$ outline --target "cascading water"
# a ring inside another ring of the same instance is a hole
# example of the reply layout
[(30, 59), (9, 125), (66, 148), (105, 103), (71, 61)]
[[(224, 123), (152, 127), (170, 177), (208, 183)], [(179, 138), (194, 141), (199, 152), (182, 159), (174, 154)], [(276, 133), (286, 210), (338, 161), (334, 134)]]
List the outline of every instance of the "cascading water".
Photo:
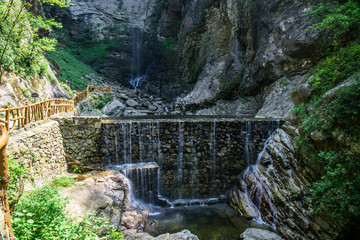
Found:
[(142, 63), (142, 58), (141, 53), (142, 49), (143, 34), (141, 29), (137, 27), (132, 27), (130, 32), (131, 32), (132, 47), (131, 68), (131, 74), (129, 82), (131, 86), (135, 89), (139, 88), (145, 81), (146, 83), (148, 72), (150, 67), (147, 68), (146, 73), (145, 73), (141, 71)]
[[(276, 224), (277, 212), (274, 199), (271, 192), (269, 188), (265, 182), (261, 177), (259, 173), (259, 166), (261, 162), (262, 157), (265, 152), (272, 135), (273, 134), (269, 131), (270, 136), (268, 138), (265, 142), (262, 151), (258, 155), (255, 163), (250, 163), (251, 147), (249, 139), (250, 137), (251, 125), (247, 125), (246, 146), (246, 154), (247, 158), (248, 166), (245, 170), (241, 176), (240, 180), (240, 184), (242, 187), (244, 193), (245, 201), (249, 205), (248, 208), (252, 208), (255, 212), (252, 217), (254, 217), (257, 223), (267, 225), (271, 225), (269, 226), (276, 230)], [(264, 211), (267, 218), (266, 220), (263, 219)]]
[(184, 142), (184, 124), (183, 122), (179, 122), (178, 131), (179, 135), (178, 136), (178, 171), (178, 190), (179, 188), (178, 195), (178, 199), (182, 199), (182, 194), (183, 188), (182, 190), (183, 182), (183, 160)]
[[(256, 172), (255, 153), (260, 151), (261, 144), (276, 127), (265, 121), (260, 121), (255, 125), (256, 120), (234, 121), (212, 120), (201, 121), (185, 120), (170, 121), (162, 120), (140, 120), (136, 121), (124, 120), (104, 124), (104, 155), (110, 165), (125, 169), (124, 173), (133, 183), (133, 189), (136, 197), (146, 202), (152, 202), (173, 205), (188, 205), (213, 203), (225, 200), (223, 194), (236, 183), (236, 176), (244, 169), (243, 179), (253, 178), (257, 176)], [(261, 197), (258, 192), (267, 192), (266, 186), (253, 190), (248, 181), (242, 180), (249, 201), (256, 207), (255, 195)], [(156, 163), (158, 167), (146, 167)], [(265, 197), (270, 199), (271, 195)]]

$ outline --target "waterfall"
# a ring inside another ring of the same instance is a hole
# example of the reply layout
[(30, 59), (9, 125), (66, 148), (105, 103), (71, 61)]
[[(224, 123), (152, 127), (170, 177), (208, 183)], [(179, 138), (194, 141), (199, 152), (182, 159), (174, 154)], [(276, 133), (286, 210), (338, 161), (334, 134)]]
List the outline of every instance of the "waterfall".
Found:
[(179, 122), (178, 129), (178, 199), (182, 199), (182, 195), (183, 179), (183, 160), (184, 142), (184, 124), (183, 122)]
[(217, 159), (216, 152), (216, 121), (213, 121), (211, 125), (210, 142), (210, 147), (211, 163), (212, 167), (210, 183), (211, 184), (213, 189), (212, 191), (213, 195), (215, 195), (216, 187), (216, 157)]
[[(118, 167), (133, 184), (134, 196), (142, 201), (178, 205), (204, 204), (225, 201), (223, 194), (237, 182), (236, 176), (242, 171), (241, 182), (242, 188), (250, 205), (259, 210), (253, 216), (257, 218), (263, 210), (260, 209), (260, 204), (257, 198), (272, 199), (267, 188), (261, 180), (257, 171), (256, 156), (258, 152), (262, 152), (259, 159), (265, 150), (261, 151), (262, 147), (266, 148), (268, 141), (263, 145), (267, 137), (272, 133), (276, 126), (268, 121), (258, 120), (203, 120), (199, 121), (189, 120), (155, 120), (146, 119), (134, 121), (134, 120), (109, 121), (103, 126), (104, 136), (103, 150), (105, 158), (111, 167)], [(266, 205), (272, 206), (270, 199)], [(266, 220), (259, 219), (259, 221), (269, 222)]]
[[(249, 124), (247, 128), (246, 143), (246, 150), (247, 162), (250, 163), (247, 167), (243, 173), (240, 179), (240, 183), (243, 189), (246, 202), (250, 204), (250, 205), (256, 213), (255, 220), (260, 224), (269, 225), (268, 223), (270, 222), (270, 226), (274, 229), (276, 228), (276, 224), (277, 212), (274, 199), (270, 190), (266, 183), (261, 178), (259, 171), (259, 166), (261, 163), (261, 158), (265, 152), (271, 138), (272, 133), (265, 142), (262, 150), (258, 155), (255, 163), (253, 165), (250, 161), (251, 149), (249, 142), (251, 127)], [(264, 221), (261, 213), (265, 211), (270, 215), (270, 219), (266, 219), (269, 221)], [(267, 207), (268, 209), (263, 208)]]

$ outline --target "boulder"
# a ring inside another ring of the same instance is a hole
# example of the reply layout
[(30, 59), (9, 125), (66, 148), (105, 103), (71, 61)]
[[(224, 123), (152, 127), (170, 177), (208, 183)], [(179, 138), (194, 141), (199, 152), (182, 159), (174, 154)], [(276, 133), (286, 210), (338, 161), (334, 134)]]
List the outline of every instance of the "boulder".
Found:
[(280, 236), (275, 233), (264, 229), (254, 228), (248, 228), (240, 235), (240, 239), (247, 240), (284, 240)]
[(89, 212), (94, 212), (98, 216), (104, 215), (106, 217), (110, 217), (112, 210), (113, 201), (107, 196), (99, 190), (91, 188), (87, 186), (73, 186), (64, 190), (62, 193), (62, 195), (69, 198), (69, 202), (66, 207), (66, 211), (68, 212), (71, 217), (78, 217), (82, 218)]
[(132, 207), (129, 181), (120, 173), (114, 170), (110, 170), (106, 171), (98, 172), (97, 171), (85, 174), (78, 175), (74, 178), (78, 180), (74, 185), (66, 189), (61, 192), (62, 195), (71, 198), (66, 208), (70, 215), (76, 217), (84, 217), (88, 211), (94, 212), (98, 216), (104, 215), (111, 223), (116, 228), (121, 228), (122, 225), (131, 228), (143, 230), (148, 215), (147, 211), (134, 210)]
[(134, 108), (138, 106), (140, 104), (133, 99), (129, 99), (126, 101), (126, 105)]
[(304, 103), (308, 100), (311, 95), (311, 91), (312, 91), (311, 87), (308, 85), (302, 85), (298, 87), (291, 93), (292, 100), (296, 106), (297, 105)]
[(121, 116), (123, 113), (126, 107), (119, 99), (114, 99), (114, 100), (106, 104), (102, 110), (103, 110), (104, 114), (108, 115), (109, 116)]
[(167, 233), (165, 234), (160, 235), (156, 237), (152, 237), (149, 233), (139, 232), (135, 230), (126, 230), (122, 232), (127, 240), (199, 240), (199, 238), (188, 230), (185, 229), (180, 232), (172, 234)]

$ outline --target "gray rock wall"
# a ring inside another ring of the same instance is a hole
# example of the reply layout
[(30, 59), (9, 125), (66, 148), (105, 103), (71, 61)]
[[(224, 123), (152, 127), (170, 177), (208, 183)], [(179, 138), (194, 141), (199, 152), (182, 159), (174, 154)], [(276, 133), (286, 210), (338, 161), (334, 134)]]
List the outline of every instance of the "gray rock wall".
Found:
[[(201, 109), (210, 104), (216, 105), (219, 99), (232, 100), (243, 96), (249, 97), (257, 97), (262, 99), (252, 108), (255, 112), (259, 111), (259, 116), (273, 117), (285, 116), (292, 104), (288, 96), (292, 86), (297, 84), (314, 64), (320, 59), (328, 44), (321, 34), (313, 30), (306, 31), (313, 21), (304, 15), (311, 6), (322, 1), (280, 1), (276, 0), (266, 1), (209, 0), (207, 1), (188, 1), (184, 3), (181, 28), (178, 34), (179, 41), (177, 46), (178, 56), (178, 77), (189, 86), (193, 86), (187, 94), (183, 93), (177, 100), (178, 104), (199, 114), (195, 109)], [(231, 113), (231, 102), (229, 107), (227, 113)], [(281, 82), (286, 83), (279, 85), (274, 82)], [(210, 111), (218, 110), (214, 107)], [(275, 108), (273, 103), (277, 103)]]
[(67, 163), (73, 163), (79, 161), (83, 164), (93, 164), (102, 162), (101, 145), (101, 136), (102, 132), (101, 127), (101, 118), (97, 117), (67, 117), (65, 118), (53, 118), (58, 122), (60, 127), (63, 140), (66, 159)]
[(64, 144), (58, 122), (49, 120), (35, 123), (28, 126), (20, 130), (15, 130), (10, 136), (7, 148), (8, 156), (15, 159), (17, 161), (21, 162), (30, 169), (30, 177), (35, 180), (31, 183), (38, 186), (50, 181), (55, 176), (63, 174), (66, 172), (66, 164), (64, 152)]

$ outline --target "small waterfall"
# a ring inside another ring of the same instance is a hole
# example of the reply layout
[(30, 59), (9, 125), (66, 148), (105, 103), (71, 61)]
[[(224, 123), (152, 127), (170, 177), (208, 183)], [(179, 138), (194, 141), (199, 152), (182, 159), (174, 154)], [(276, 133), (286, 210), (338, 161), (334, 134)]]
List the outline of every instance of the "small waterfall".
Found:
[(216, 189), (216, 157), (217, 159), (216, 152), (216, 121), (213, 121), (211, 125), (210, 141), (210, 145), (211, 163), (212, 166), (210, 184), (211, 184), (213, 189), (212, 191), (213, 195), (215, 195)]
[(195, 197), (195, 188), (197, 185), (197, 176), (198, 166), (198, 162), (194, 146), (194, 127), (192, 122), (191, 124), (191, 129), (190, 140), (191, 154), (191, 158), (193, 161), (192, 169), (191, 174), (191, 178), (192, 193), (191, 195), (193, 200)]
[(139, 200), (144, 203), (152, 204), (156, 204), (158, 194), (157, 192), (158, 186), (158, 182), (157, 178), (158, 176), (159, 166), (155, 163), (134, 163), (130, 164), (116, 165), (115, 168), (122, 172), (125, 176), (125, 177), (129, 179), (132, 186), (132, 194), (135, 200)]
[(184, 122), (179, 122), (178, 125), (178, 166), (178, 198), (181, 199), (182, 199), (182, 195), (183, 179), (183, 160), (184, 142)]
[(105, 129), (104, 130), (105, 134), (104, 141), (106, 146), (105, 149), (105, 154), (108, 161), (108, 165), (111, 165), (111, 160), (109, 150), (109, 146), (110, 146), (108, 134), (110, 132), (109, 127), (108, 125), (105, 125)]
[[(251, 130), (251, 125), (248, 125), (247, 130), (248, 132), (246, 136), (246, 152), (247, 160), (249, 164), (243, 173), (240, 179), (240, 183), (243, 189), (246, 202), (250, 203), (252, 208), (256, 211), (256, 220), (259, 224), (263, 224), (268, 225), (269, 221), (271, 226), (274, 230), (276, 227), (276, 222), (277, 212), (274, 200), (271, 192), (269, 188), (265, 182), (261, 178), (259, 171), (259, 166), (261, 163), (261, 158), (265, 152), (272, 135), (265, 141), (262, 151), (258, 154), (255, 164), (250, 163), (250, 158), (251, 152), (251, 147), (249, 143), (250, 132)], [(267, 212), (267, 219), (265, 221), (262, 217), (262, 212)]]

